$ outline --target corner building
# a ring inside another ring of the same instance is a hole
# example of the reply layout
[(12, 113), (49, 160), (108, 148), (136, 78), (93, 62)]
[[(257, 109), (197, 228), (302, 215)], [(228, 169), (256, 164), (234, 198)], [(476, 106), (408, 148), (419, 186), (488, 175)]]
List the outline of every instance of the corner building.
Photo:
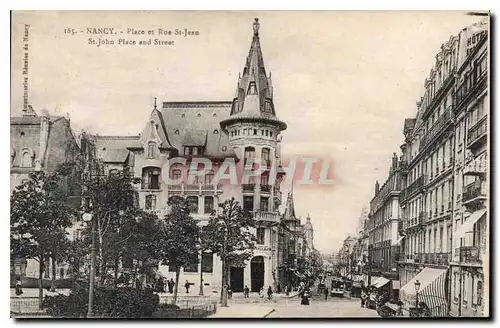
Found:
[[(130, 137), (102, 136), (97, 139), (98, 156), (103, 160), (110, 175), (115, 170), (130, 169), (135, 176), (143, 180), (137, 187), (140, 205), (147, 211), (153, 211), (161, 215), (166, 213), (168, 199), (173, 196), (181, 196), (189, 201), (192, 215), (202, 227), (208, 223), (210, 213), (222, 202), (233, 197), (239, 202), (243, 209), (252, 212), (257, 223), (255, 230), (257, 245), (252, 258), (242, 267), (231, 267), (230, 272), (230, 287), (235, 292), (241, 292), (246, 284), (255, 293), (262, 287), (271, 286), (275, 288), (278, 281), (278, 237), (280, 218), (278, 209), (281, 202), (281, 192), (279, 186), (279, 178), (272, 184), (269, 175), (272, 164), (280, 166), (280, 153), (281, 131), (286, 130), (286, 124), (277, 118), (274, 102), (271, 75), (266, 73), (259, 37), (259, 24), (257, 18), (253, 25), (253, 37), (243, 70), (236, 84), (236, 93), (231, 101), (204, 101), (164, 102), (159, 110), (155, 105), (140, 135)], [(211, 254), (202, 254), (197, 265), (181, 269), (180, 282), (191, 281), (193, 293), (198, 292), (200, 270), (203, 270), (203, 281), (205, 292), (220, 290), (222, 277), (221, 259)], [(225, 159), (233, 159), (237, 164), (246, 163), (250, 160), (260, 160), (268, 168), (259, 178), (255, 177), (245, 184), (213, 184), (215, 173)], [(214, 170), (190, 181), (186, 179), (191, 159), (198, 157), (209, 158)], [(183, 179), (183, 184), (170, 185), (162, 179), (164, 165), (172, 157), (184, 157), (188, 165), (170, 166), (168, 174), (172, 180)], [(169, 279), (175, 277), (174, 269), (160, 264), (159, 271)]]

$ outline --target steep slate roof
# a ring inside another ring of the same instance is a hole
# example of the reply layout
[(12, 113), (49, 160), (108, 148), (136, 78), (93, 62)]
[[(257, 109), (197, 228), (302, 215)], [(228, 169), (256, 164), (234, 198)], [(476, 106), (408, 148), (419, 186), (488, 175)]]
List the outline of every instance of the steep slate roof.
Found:
[(125, 162), (129, 153), (127, 149), (130, 145), (135, 143), (139, 141), (139, 136), (97, 136), (96, 141), (96, 145), (97, 157), (102, 159), (104, 162), (113, 163), (121, 163)]
[[(278, 125), (282, 131), (288, 126), (277, 118), (273, 101), (273, 90), (271, 76), (267, 77), (259, 37), (259, 29), (260, 25), (256, 17), (253, 27), (253, 37), (250, 49), (244, 66), (243, 73), (239, 78), (230, 116), (229, 118), (221, 122), (223, 129), (227, 125), (237, 121), (260, 121)], [(255, 91), (250, 85), (255, 84)]]
[(220, 129), (220, 121), (228, 117), (230, 113), (232, 103), (228, 101), (196, 101), (194, 102), (164, 102), (161, 111), (167, 133), (168, 138), (172, 145), (182, 154), (182, 150), (184, 146), (206, 146), (205, 155), (212, 157), (225, 157), (236, 156), (233, 150), (229, 145), (229, 136)]

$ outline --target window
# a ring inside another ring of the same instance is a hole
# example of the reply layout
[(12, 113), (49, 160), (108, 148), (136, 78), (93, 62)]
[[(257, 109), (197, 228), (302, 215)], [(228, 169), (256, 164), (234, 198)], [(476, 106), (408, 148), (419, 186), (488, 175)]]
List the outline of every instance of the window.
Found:
[(219, 133), (217, 129), (216, 128), (213, 132), (214, 134), (218, 134)]
[(257, 244), (260, 245), (266, 244), (265, 243), (265, 228), (257, 228), (256, 233)]
[(249, 86), (248, 93), (248, 95), (253, 95), (257, 94), (256, 87), (256, 86), (255, 82), (251, 82)]
[(209, 252), (207, 252), (202, 254), (201, 266), (202, 272), (209, 273), (213, 273), (213, 254)]
[(143, 167), (142, 181), (143, 179), (142, 189), (152, 189), (156, 190), (160, 189), (159, 183), (160, 175), (160, 169), (155, 167), (145, 167), (144, 169)]
[(254, 207), (254, 201), (253, 196), (244, 196), (243, 199), (243, 210), (246, 211), (253, 211)]
[(266, 174), (262, 174), (261, 177), (261, 186), (268, 186), (269, 184), (269, 175)]
[(257, 135), (257, 129), (254, 129), (254, 133), (252, 134)]
[(454, 297), (455, 300), (458, 300), (459, 296), (460, 288), (460, 286), (458, 282), (458, 274), (459, 273), (455, 272), (453, 277), (453, 281)]
[(155, 210), (156, 208), (156, 195), (146, 195), (145, 200), (145, 210)]
[(248, 159), (253, 158), (255, 158), (255, 148), (253, 147), (247, 147), (245, 148), (244, 157), (244, 163), (246, 164)]
[(189, 205), (190, 213), (198, 213), (198, 197), (196, 196), (188, 196), (187, 199)]
[(191, 263), (190, 263), (184, 267), (184, 272), (190, 272), (194, 273), (198, 272), (198, 258), (192, 260), (195, 260)]
[[(179, 135), (179, 130), (175, 130), (174, 134)], [(184, 116), (183, 115), (183, 117), (184, 117)]]
[(267, 130), (265, 130), (265, 135), (268, 136), (269, 136), (269, 131)]
[(263, 162), (266, 166), (270, 164), (270, 150), (267, 148), (263, 148), (262, 151), (262, 160)]
[(174, 180), (181, 180), (182, 176), (182, 173), (180, 169), (175, 169), (171, 171), (171, 179)]
[(265, 110), (263, 111), (270, 113), (272, 113), (272, 108), (271, 103), (270, 101), (266, 101), (265, 104)]
[(148, 145), (148, 158), (155, 158), (156, 156), (156, 151), (155, 153), (156, 147), (156, 143), (154, 142), (149, 142)]
[(214, 197), (212, 196), (206, 196), (204, 199), (204, 213), (206, 214), (211, 214), (214, 208)]
[(476, 285), (476, 289), (475, 289), (477, 294), (476, 299), (476, 304), (478, 305), (482, 305), (483, 293), (483, 282), (478, 280)]
[(122, 267), (125, 268), (130, 269), (128, 268), (133, 268), (133, 258), (130, 256), (123, 256), (122, 259)]
[(213, 171), (208, 172), (205, 176), (205, 184), (212, 184), (213, 178), (214, 178), (214, 174)]
[(261, 211), (267, 212), (269, 210), (268, 197), (261, 197), (260, 208)]

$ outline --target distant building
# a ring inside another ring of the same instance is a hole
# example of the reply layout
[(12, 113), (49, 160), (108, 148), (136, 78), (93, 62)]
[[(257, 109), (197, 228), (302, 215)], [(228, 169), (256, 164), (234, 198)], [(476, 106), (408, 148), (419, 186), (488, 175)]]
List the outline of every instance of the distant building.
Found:
[(368, 224), (368, 234), (369, 256), (371, 260), (371, 271), (376, 275), (398, 280), (397, 267), (397, 261), (399, 260), (400, 248), (400, 240), (398, 234), (398, 228), (400, 212), (399, 203), (399, 196), (401, 192), (401, 166), (399, 162), (398, 157), (394, 154), (389, 172), (389, 176), (381, 187), (377, 181), (375, 185), (375, 194), (370, 203), (370, 208)]
[[(51, 173), (61, 164), (75, 161), (79, 151), (78, 141), (72, 132), (69, 118), (62, 116), (50, 116), (45, 110), (40, 116), (30, 106), (22, 112), (22, 116), (10, 117), (10, 138), (11, 142), (10, 159), (10, 189), (12, 193), (16, 187), (29, 178), (29, 174), (36, 171), (44, 171)], [(11, 259), (11, 273), (17, 275), (38, 278), (39, 265), (36, 260), (17, 257), (14, 252)], [(56, 266), (56, 278), (66, 277), (68, 272), (68, 264), (61, 263)], [(52, 263), (48, 260), (44, 274), (45, 278), (52, 278)], [(78, 197), (75, 202), (80, 202)]]

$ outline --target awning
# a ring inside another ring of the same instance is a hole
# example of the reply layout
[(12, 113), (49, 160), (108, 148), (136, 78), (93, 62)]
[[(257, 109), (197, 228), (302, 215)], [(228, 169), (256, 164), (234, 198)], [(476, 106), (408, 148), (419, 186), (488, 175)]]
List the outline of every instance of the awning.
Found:
[(374, 286), (377, 282), (379, 278), (382, 278), (377, 276), (372, 276), (371, 279), (371, 285), (369, 286)]
[(384, 277), (379, 277), (377, 280), (372, 286), (376, 288), (380, 288), (384, 286), (390, 282), (390, 280)]
[(465, 237), (465, 233), (472, 232), (474, 224), (483, 216), (486, 215), (487, 210), (486, 208), (473, 212), (471, 215), (467, 220), (467, 221), (462, 224), (457, 230), (454, 234), (455, 234), (457, 238), (461, 238)]
[(404, 306), (407, 310), (412, 307), (416, 307), (416, 296), (415, 283), (418, 279), (420, 283), (419, 294), (419, 302), (425, 302), (434, 317), (447, 316), (447, 304), (445, 290), (445, 281), (447, 269), (438, 269), (426, 267), (405, 285), (401, 288), (399, 293), (400, 299), (404, 304)]

